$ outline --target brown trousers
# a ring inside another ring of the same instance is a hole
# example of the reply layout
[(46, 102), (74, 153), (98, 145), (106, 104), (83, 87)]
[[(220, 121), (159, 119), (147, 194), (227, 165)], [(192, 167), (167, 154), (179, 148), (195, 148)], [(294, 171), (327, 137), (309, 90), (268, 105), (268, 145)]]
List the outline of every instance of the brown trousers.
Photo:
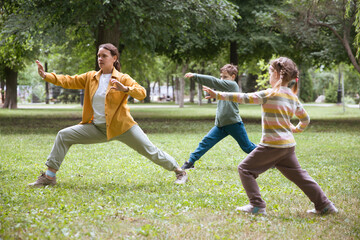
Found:
[(256, 180), (257, 176), (274, 166), (287, 178), (298, 186), (308, 197), (315, 205), (315, 210), (321, 210), (329, 204), (330, 202), (316, 181), (311, 178), (307, 171), (302, 169), (295, 154), (295, 147), (287, 148), (278, 148), (266, 147), (260, 145), (250, 153), (238, 166), (238, 170), (242, 184), (250, 201), (251, 205), (264, 208), (266, 207), (266, 203), (261, 197), (260, 191)]

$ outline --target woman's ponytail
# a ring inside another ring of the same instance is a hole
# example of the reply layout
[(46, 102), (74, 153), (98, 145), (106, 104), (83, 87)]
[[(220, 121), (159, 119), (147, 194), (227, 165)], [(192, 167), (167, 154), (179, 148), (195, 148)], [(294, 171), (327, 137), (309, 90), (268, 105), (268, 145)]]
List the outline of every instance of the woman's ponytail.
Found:
[(115, 64), (113, 64), (116, 69), (120, 72), (121, 70), (121, 65), (118, 59), (113, 63)]

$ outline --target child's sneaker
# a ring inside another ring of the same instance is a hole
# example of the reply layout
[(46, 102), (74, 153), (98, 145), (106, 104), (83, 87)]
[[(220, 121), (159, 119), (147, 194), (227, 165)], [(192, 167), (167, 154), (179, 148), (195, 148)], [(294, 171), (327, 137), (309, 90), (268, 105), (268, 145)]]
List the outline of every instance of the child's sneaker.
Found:
[(56, 178), (52, 179), (47, 178), (45, 172), (41, 172), (41, 174), (35, 182), (28, 184), (29, 187), (44, 187), (48, 185), (52, 186), (56, 185)]
[(194, 163), (193, 163), (186, 161), (185, 162), (181, 168), (181, 169), (186, 170), (186, 169), (190, 169), (194, 168)]
[(308, 209), (307, 213), (314, 214), (323, 215), (330, 214), (334, 214), (338, 212), (338, 209), (333, 205), (335, 204), (332, 203), (328, 204), (325, 208), (320, 211), (315, 209), (309, 210)]
[(177, 179), (175, 181), (176, 184), (183, 184), (187, 182), (188, 180), (188, 176), (186, 172), (187, 171), (181, 170), (176, 170), (175, 173), (176, 173), (176, 177)]
[(240, 207), (238, 207), (234, 210), (236, 211), (240, 211), (249, 213), (257, 215), (260, 214), (266, 215), (267, 214), (266, 212), (266, 208), (264, 208), (256, 207), (250, 204)]

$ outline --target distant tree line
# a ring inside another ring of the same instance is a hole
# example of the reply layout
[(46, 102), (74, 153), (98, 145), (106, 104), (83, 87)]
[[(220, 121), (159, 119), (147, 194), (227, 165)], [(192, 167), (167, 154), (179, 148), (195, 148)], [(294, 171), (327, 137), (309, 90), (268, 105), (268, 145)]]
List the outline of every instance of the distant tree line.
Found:
[[(192, 102), (196, 93), (201, 97), (200, 86), (196, 92), (195, 83), (188, 82), (182, 77), (186, 71), (193, 71), (208, 74), (218, 74), (218, 68), (229, 62), (239, 66), (238, 82), (244, 91), (251, 91), (265, 85), (266, 78), (260, 78), (266, 71), (259, 62), (267, 62), (275, 56), (283, 55), (291, 57), (297, 62), (302, 74), (300, 78), (300, 97), (307, 102), (313, 100), (316, 93), (310, 69), (318, 68), (330, 71), (341, 63), (351, 67), (350, 71), (360, 72), (359, 61), (359, 2), (354, 0), (342, 1), (330, 0), (318, 1), (212, 0), (164, 1), (130, 0), (119, 1), (111, 0), (16, 0), (3, 0), (0, 4), (0, 74), (1, 88), (7, 90), (3, 108), (17, 108), (17, 88), (19, 76), (30, 76), (23, 73), (37, 58), (48, 64), (49, 70), (59, 73), (76, 74), (98, 68), (96, 58), (97, 46), (108, 41), (118, 47), (121, 53), (122, 70), (127, 72), (150, 91), (150, 82), (165, 83), (175, 87), (176, 99), (181, 108), (184, 104), (184, 93), (190, 94)], [(358, 86), (359, 79), (356, 75), (353, 85)]]

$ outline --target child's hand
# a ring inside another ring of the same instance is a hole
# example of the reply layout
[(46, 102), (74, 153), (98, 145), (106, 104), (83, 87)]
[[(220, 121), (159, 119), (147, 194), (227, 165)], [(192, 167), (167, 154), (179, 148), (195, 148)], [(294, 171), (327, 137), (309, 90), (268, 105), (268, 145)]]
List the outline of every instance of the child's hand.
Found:
[(111, 78), (113, 79), (110, 79), (111, 82), (114, 86), (111, 87), (111, 89), (116, 89), (114, 90), (126, 92), (130, 90), (129, 89), (127, 86), (125, 86), (121, 83), (115, 79)]
[(216, 98), (216, 91), (212, 90), (212, 89), (205, 86), (203, 86), (203, 91), (206, 91), (209, 95), (204, 97), (207, 99), (214, 98)]
[(185, 78), (191, 78), (195, 75), (194, 74), (189, 72), (190, 73), (186, 73), (185, 76)]
[(297, 133), (298, 132), (296, 128), (293, 124), (290, 124), (290, 128), (292, 132), (293, 133)]

